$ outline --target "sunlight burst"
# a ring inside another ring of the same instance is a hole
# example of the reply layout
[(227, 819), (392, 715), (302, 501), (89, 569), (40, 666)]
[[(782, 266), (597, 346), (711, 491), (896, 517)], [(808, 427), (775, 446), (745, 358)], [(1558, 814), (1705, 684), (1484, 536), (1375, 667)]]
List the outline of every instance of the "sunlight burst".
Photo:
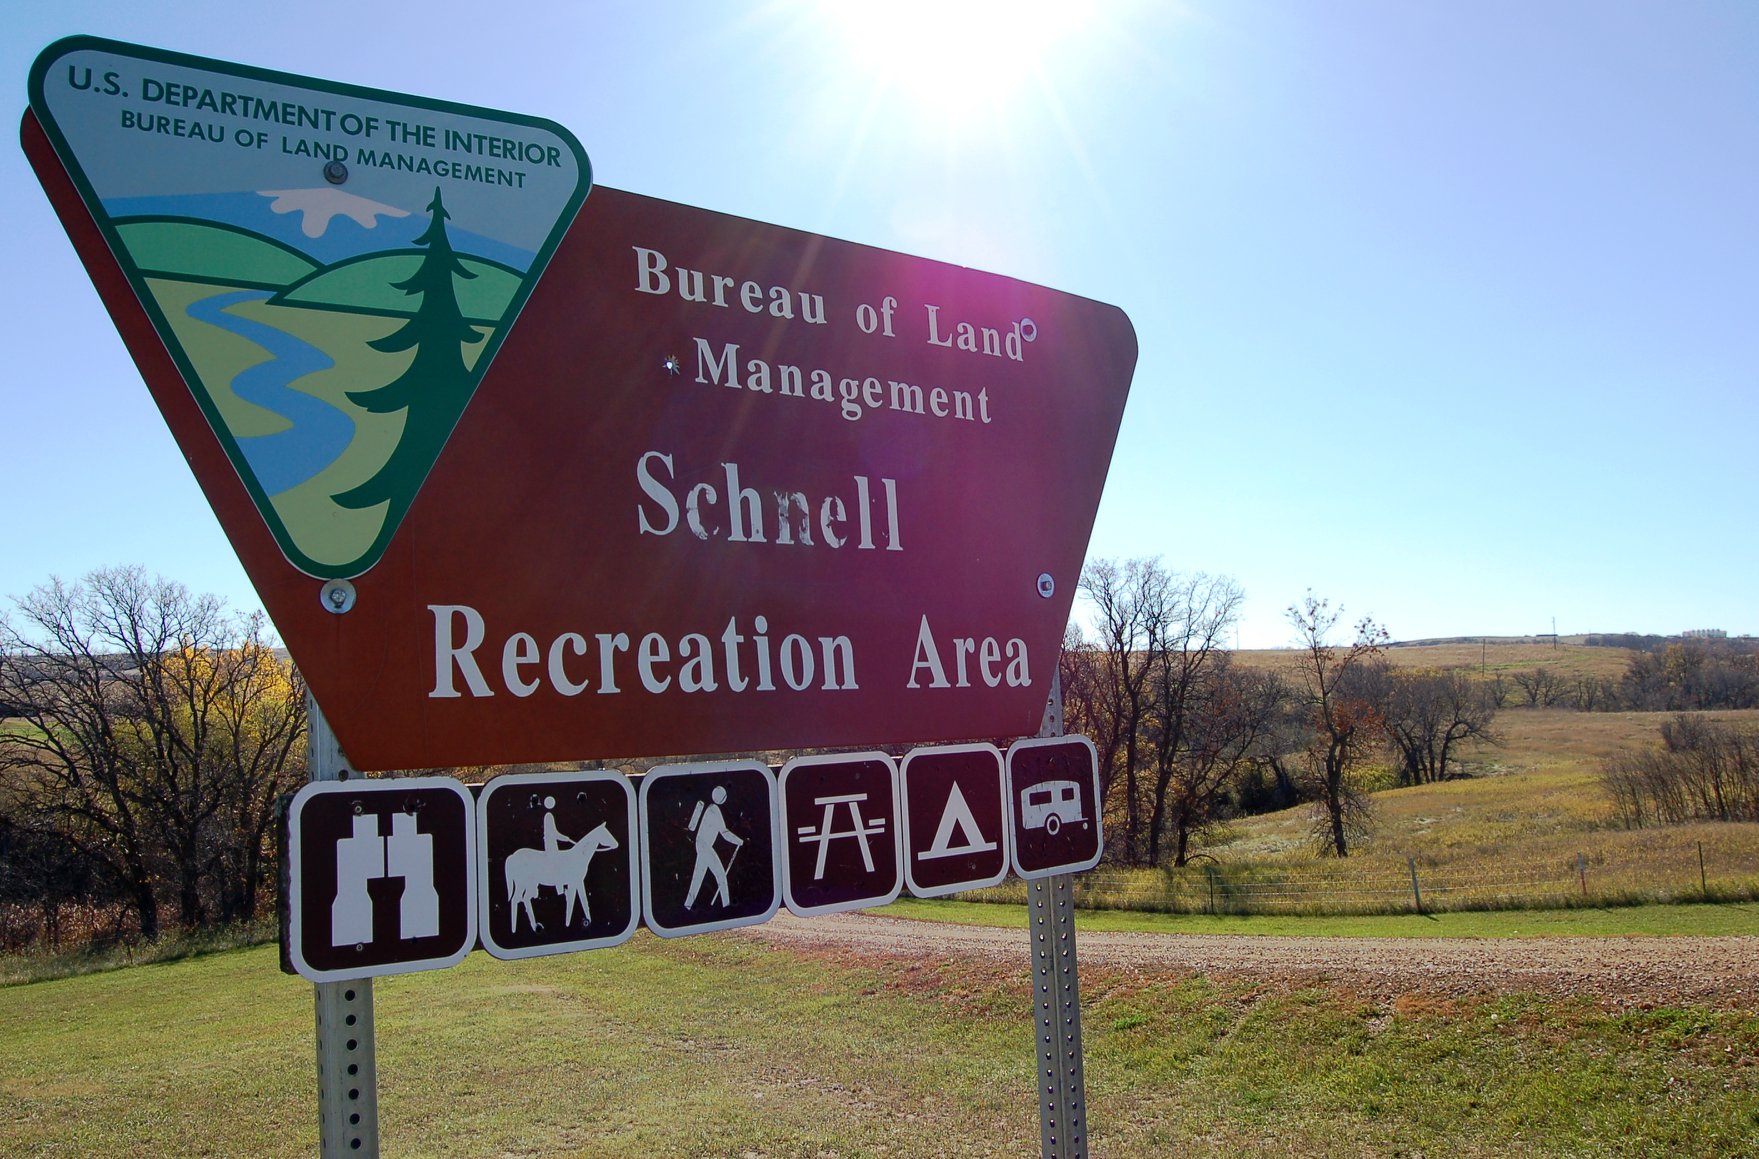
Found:
[(1005, 110), (1043, 69), (1061, 42), (1079, 31), (1091, 15), (1091, 5), (1065, 0), (896, 0), (884, 5), (839, 5), (832, 9), (838, 16), (849, 61), (889, 99), (907, 100), (923, 114), (953, 118)]

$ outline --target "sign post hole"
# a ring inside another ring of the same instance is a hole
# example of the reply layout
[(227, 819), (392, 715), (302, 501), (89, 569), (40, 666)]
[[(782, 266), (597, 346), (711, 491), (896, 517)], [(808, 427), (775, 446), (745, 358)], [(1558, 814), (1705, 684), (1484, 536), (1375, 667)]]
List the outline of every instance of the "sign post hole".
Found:
[[(371, 977), (343, 981), (314, 983), (317, 1069), (318, 1074), (320, 1155), (326, 1159), (348, 1155), (377, 1157), (379, 1150), (373, 987)], [(315, 698), (308, 695), (308, 763), (311, 781), (338, 781), (350, 776), (346, 759)]]

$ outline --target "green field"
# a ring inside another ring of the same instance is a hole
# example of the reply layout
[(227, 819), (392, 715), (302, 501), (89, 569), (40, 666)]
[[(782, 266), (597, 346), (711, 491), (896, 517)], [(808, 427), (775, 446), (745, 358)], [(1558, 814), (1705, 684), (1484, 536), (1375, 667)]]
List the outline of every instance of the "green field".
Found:
[[(477, 953), (452, 970), (380, 980), (376, 986), (382, 1134), (385, 1155), (600, 1156), (1011, 1156), (1037, 1154), (1030, 986), (1024, 969), (926, 952), (890, 960), (713, 935), (662, 942), (644, 933), (617, 949), (504, 964)], [(1083, 966), (1085, 1060), (1094, 1156), (1741, 1156), (1759, 1153), (1759, 1005), (1733, 994), (1711, 1007), (1508, 993), (1408, 992), (1366, 999), (1343, 984)], [(1633, 832), (1609, 827), (1596, 762), (1622, 745), (1653, 743), (1659, 716), (1507, 710), (1503, 746), (1471, 754), (1475, 778), (1377, 794), (1381, 826), (1355, 857), (1343, 862), (1313, 856), (1298, 812), (1247, 819), (1218, 834), (1204, 852), (1235, 871), (1304, 877), (1326, 891), (1398, 880), (1414, 857), (1431, 883), (1522, 869), (1576, 885), (1575, 854), (1619, 907), (1567, 897), (1570, 908), (1316, 916), (1312, 911), (1267, 916), (1084, 909), (1080, 929), (1208, 934), (1464, 937), (1759, 935), (1759, 904), (1630, 904), (1698, 897), (1700, 842), (1709, 879), (1732, 888), (1759, 875), (1759, 826), (1705, 825)], [(0, 1155), (282, 1155), (312, 1153), (317, 1133), (310, 985), (279, 974), (271, 945), (0, 988)], [(1017, 905), (902, 901), (883, 913), (923, 919), (1024, 927)], [(106, 962), (16, 959), (0, 964), (0, 983)], [(1083, 893), (1104, 903), (1107, 873), (1084, 874)]]
[[(478, 954), (452, 970), (382, 980), (376, 985), (382, 1128), (386, 1155), (773, 1156), (1014, 1156), (1037, 1153), (1029, 990), (1023, 970), (934, 959), (889, 962), (772, 948), (720, 934), (665, 943), (644, 934), (618, 949), (505, 964)], [(1691, 1008), (1615, 1009), (1516, 994), (1456, 999), (1410, 995), (1374, 1004), (1337, 989), (1087, 969), (1083, 971), (1086, 1066), (1094, 1155), (1742, 1155), (1759, 1135), (1759, 1020), (1752, 1013)], [(310, 1153), (316, 1145), (310, 986), (277, 973), (272, 946), (0, 990), (0, 1155), (279, 1155)]]

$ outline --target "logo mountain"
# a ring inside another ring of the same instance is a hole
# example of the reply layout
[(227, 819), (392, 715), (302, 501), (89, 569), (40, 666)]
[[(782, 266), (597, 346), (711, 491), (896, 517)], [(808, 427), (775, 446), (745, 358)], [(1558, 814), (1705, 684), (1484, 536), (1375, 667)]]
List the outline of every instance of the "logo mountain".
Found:
[(292, 565), (317, 578), (355, 577), (378, 562), (591, 185), (588, 158), (568, 131), (548, 121), (302, 78), (82, 36), (59, 42), (38, 57), (30, 78), (31, 108), (270, 532)]

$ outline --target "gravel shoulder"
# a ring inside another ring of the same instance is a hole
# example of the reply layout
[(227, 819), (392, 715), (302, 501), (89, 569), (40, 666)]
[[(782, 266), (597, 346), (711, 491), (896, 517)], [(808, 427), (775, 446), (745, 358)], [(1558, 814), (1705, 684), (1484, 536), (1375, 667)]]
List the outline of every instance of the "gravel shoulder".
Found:
[[(1744, 1009), (1759, 1009), (1759, 937), (1360, 938), (1081, 932), (1077, 949), (1081, 965), (1173, 978), (1197, 974), (1283, 983), (1339, 985), (1384, 1000), (1413, 992), (1451, 995), (1514, 992), (1581, 997), (1612, 1005), (1697, 1004)], [(767, 924), (742, 931), (743, 935), (778, 946), (895, 959), (988, 959), (1024, 968), (1029, 964), (1026, 930), (917, 921), (856, 913), (802, 919), (783, 913)]]

